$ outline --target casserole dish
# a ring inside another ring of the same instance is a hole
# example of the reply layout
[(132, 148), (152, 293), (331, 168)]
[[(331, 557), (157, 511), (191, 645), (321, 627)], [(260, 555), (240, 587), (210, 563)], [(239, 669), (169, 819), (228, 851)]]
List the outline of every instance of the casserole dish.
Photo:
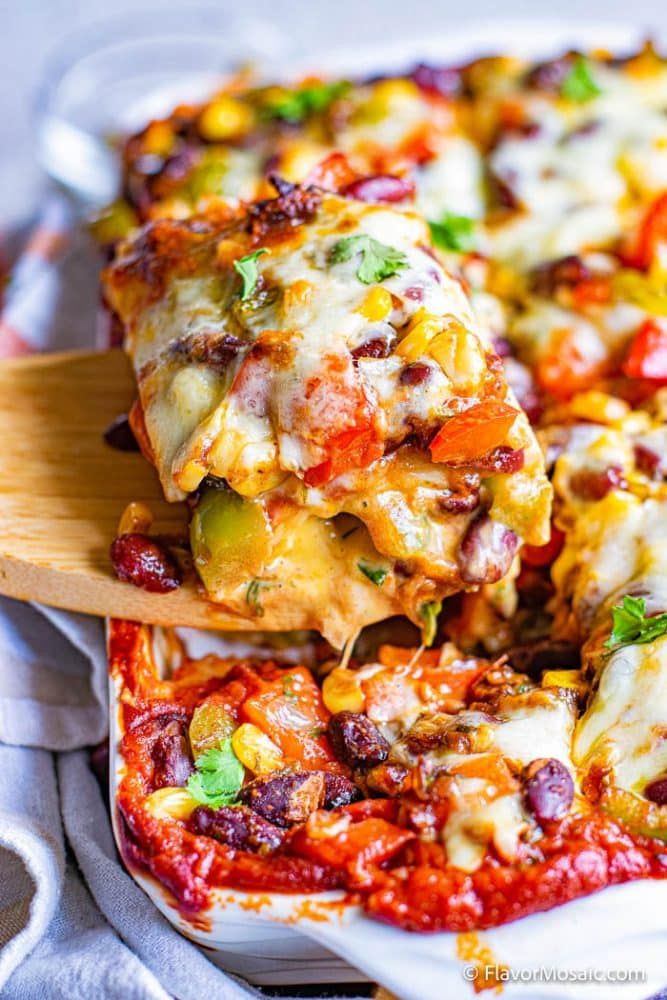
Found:
[[(605, 893), (544, 914), (525, 917), (523, 922), (471, 935), (442, 934), (427, 938), (406, 937), (403, 931), (370, 923), (356, 906), (344, 905), (336, 898), (311, 897), (311, 905), (304, 911), (302, 899), (268, 894), (261, 901), (238, 893), (215, 894), (212, 912), (195, 932), (219, 943), (218, 917), (228, 911), (259, 906), (262, 914), (277, 922), (291, 922), (297, 914), (299, 930), (337, 952), (401, 996), (423, 1000), (440, 994), (445, 983), (458, 996), (476, 984), (491, 985), (488, 979), (480, 980), (479, 964), (495, 967), (496, 984), (504, 982), (503, 968), (523, 970), (542, 966), (573, 970), (571, 979), (543, 974), (538, 985), (519, 982), (507, 986), (507, 995), (585, 996), (586, 970), (572, 965), (586, 940), (586, 968), (596, 967), (599, 975), (624, 979), (618, 995), (642, 997), (661, 984), (659, 955), (655, 945), (664, 929), (658, 902), (659, 883), (649, 882), (607, 889)], [(641, 671), (644, 657), (624, 652), (626, 645), (656, 640), (638, 637), (646, 624), (645, 610), (659, 617), (660, 607), (647, 607), (642, 594), (654, 592), (645, 583), (661, 571), (644, 549), (624, 545), (623, 566), (611, 565), (609, 589), (600, 595), (587, 579), (587, 545), (595, 558), (614, 545), (614, 536), (595, 529), (595, 513), (579, 501), (602, 500), (607, 491), (596, 497), (589, 478), (583, 491), (576, 460), (573, 468), (566, 463), (554, 480), (564, 522), (580, 519), (585, 528), (571, 545), (569, 538), (555, 573), (565, 599), (558, 612), (591, 635), (583, 649), (583, 662), (594, 685), (594, 695), (588, 709), (588, 732), (580, 740), (578, 763), (589, 783), (599, 779), (602, 767), (601, 798), (609, 791), (605, 783), (609, 777), (612, 793), (606, 804), (620, 809), (625, 799), (616, 800), (613, 789), (628, 790), (624, 783), (638, 780), (621, 766), (627, 746), (627, 704), (614, 705), (614, 691), (599, 678), (605, 668), (612, 677), (632, 678)], [(664, 768), (661, 751), (641, 760), (641, 782), (659, 776)], [(639, 521), (653, 518), (658, 524), (662, 516), (661, 497), (648, 491), (648, 504), (636, 510)], [(626, 903), (642, 910), (632, 925), (639, 931), (632, 939), (618, 920)], [(628, 489), (624, 474), (641, 476), (635, 444), (635, 458), (613, 475), (623, 478), (622, 492)], [(610, 444), (586, 433), (580, 442), (582, 452)], [(642, 820), (644, 830), (654, 830), (653, 811), (648, 807)], [(580, 68), (577, 86), (591, 91), (594, 85)], [(413, 981), (416, 961), (422, 970), (433, 969), (433, 976)], [(436, 53), (441, 58), (456, 57), (449, 45)], [(515, 50), (522, 34), (514, 32), (507, 48)], [(614, 524), (615, 507), (602, 518), (606, 525)], [(630, 618), (641, 624), (621, 632), (621, 612), (625, 630)], [(621, 42), (621, 34), (610, 30), (609, 42)], [(629, 524), (634, 514), (628, 509), (619, 521)], [(432, 43), (425, 50), (432, 59), (436, 54)], [(511, 252), (521, 253), (521, 236)], [(634, 745), (627, 759), (634, 760), (638, 748)], [(620, 503), (613, 492), (608, 507)], [(363, 69), (379, 62), (370, 56)], [(461, 986), (461, 977), (474, 983), (470, 987)], [(627, 501), (628, 507), (636, 507), (636, 498)], [(498, 35), (497, 46), (502, 49), (504, 39)], [(609, 738), (600, 745), (600, 731)], [(394, 61), (395, 53), (379, 58)], [(621, 971), (635, 968), (634, 977)], [(531, 32), (532, 52), (537, 32)], [(549, 47), (558, 43), (552, 34)]]

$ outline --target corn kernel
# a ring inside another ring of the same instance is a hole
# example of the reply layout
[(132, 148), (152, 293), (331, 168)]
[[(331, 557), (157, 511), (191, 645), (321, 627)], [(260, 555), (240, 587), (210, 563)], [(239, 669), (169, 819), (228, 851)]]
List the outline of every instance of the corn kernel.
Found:
[(197, 801), (192, 797), (186, 788), (180, 787), (163, 787), (150, 794), (145, 801), (146, 806), (154, 817), (160, 819), (172, 819), (187, 820), (198, 805)]
[(442, 330), (442, 323), (441, 319), (420, 309), (409, 325), (407, 334), (399, 343), (395, 352), (409, 362), (414, 362), (425, 354), (432, 338)]
[(170, 123), (166, 121), (154, 121), (148, 127), (143, 136), (143, 151), (147, 154), (158, 156), (168, 156), (173, 147), (175, 136), (174, 131)]
[(301, 183), (324, 158), (327, 154), (327, 149), (318, 143), (313, 143), (302, 140), (295, 143), (286, 149), (281, 156), (280, 165), (280, 173), (283, 178), (294, 183)]
[(486, 371), (486, 360), (480, 343), (476, 335), (458, 324), (454, 324), (433, 339), (429, 346), (428, 350), (455, 386), (470, 385), (474, 386), (480, 383)]
[(198, 126), (201, 135), (210, 141), (220, 141), (247, 133), (253, 125), (253, 114), (251, 108), (240, 101), (226, 95), (222, 95), (206, 106), (199, 117)]
[(363, 302), (357, 311), (371, 322), (380, 322), (386, 319), (393, 309), (393, 303), (391, 295), (386, 289), (377, 286), (370, 289), (366, 295)]
[(388, 111), (413, 100), (419, 96), (419, 89), (413, 81), (406, 79), (389, 79), (380, 81), (375, 86), (372, 93), (372, 102), (385, 111)]
[(593, 421), (598, 423), (613, 424), (624, 419), (630, 411), (628, 404), (622, 399), (597, 390), (590, 390), (576, 395), (571, 399), (570, 408), (573, 415), (579, 418)]
[(148, 533), (153, 521), (153, 515), (149, 506), (142, 502), (132, 502), (126, 506), (119, 521), (118, 534), (138, 533), (143, 534)]
[(325, 706), (332, 714), (342, 711), (363, 712), (365, 707), (365, 697), (358, 678), (355, 672), (343, 667), (337, 667), (325, 677), (322, 687), (322, 695)]
[(570, 689), (575, 691), (579, 695), (586, 694), (588, 687), (582, 676), (581, 671), (572, 669), (566, 670), (545, 670), (542, 677), (542, 686), (547, 688), (552, 687), (557, 687)]
[(285, 762), (282, 752), (276, 744), (258, 727), (250, 723), (245, 723), (238, 727), (232, 736), (232, 747), (237, 757), (245, 767), (252, 772), (260, 775), (267, 774), (284, 766)]

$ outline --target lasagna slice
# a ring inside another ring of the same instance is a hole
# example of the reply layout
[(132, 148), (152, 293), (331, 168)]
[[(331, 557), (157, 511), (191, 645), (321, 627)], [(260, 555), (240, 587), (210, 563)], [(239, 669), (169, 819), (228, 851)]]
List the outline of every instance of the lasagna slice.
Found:
[(430, 246), (427, 226), (415, 215), (275, 180), (279, 196), (235, 210), (180, 221), (158, 220), (120, 247), (104, 278), (107, 299), (122, 321), (140, 392), (135, 422), (169, 500), (189, 499), (192, 506), (191, 539), (194, 562), (210, 598), (243, 615), (264, 615), (263, 627), (313, 627), (338, 645), (368, 622), (402, 611), (418, 624), (430, 624), (443, 596), (500, 579), (508, 572), (521, 541), (538, 546), (548, 539), (550, 494), (539, 446), (504, 379), (502, 365), (459, 283), (443, 270)]

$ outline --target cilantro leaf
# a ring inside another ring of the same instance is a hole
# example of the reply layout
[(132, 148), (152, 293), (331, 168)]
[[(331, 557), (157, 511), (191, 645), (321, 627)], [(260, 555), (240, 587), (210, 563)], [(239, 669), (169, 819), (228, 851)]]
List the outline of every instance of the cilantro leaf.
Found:
[(266, 248), (259, 248), (258, 250), (242, 257), (238, 260), (234, 261), (234, 268), (241, 277), (243, 281), (243, 287), (241, 297), (242, 302), (246, 300), (254, 293), (258, 279), (258, 275), (257, 260), (260, 256), (269, 252)]
[(248, 585), (246, 591), (246, 601), (257, 617), (262, 617), (264, 614), (264, 609), (261, 602), (261, 589), (270, 585), (264, 581), (257, 579), (252, 579)]
[(263, 109), (264, 117), (275, 118), (292, 123), (300, 123), (310, 116), (325, 111), (333, 101), (344, 94), (349, 89), (350, 85), (347, 81), (337, 81), (333, 82), (302, 87), (294, 90), (287, 90), (274, 99), (269, 101)]
[(600, 95), (602, 91), (593, 78), (589, 62), (582, 56), (577, 56), (570, 70), (563, 81), (560, 90), (561, 96), (568, 100), (578, 103), (585, 103)]
[(348, 261), (357, 253), (361, 253), (361, 261), (356, 273), (358, 279), (365, 284), (376, 283), (394, 275), (400, 270), (408, 265), (407, 257), (400, 251), (390, 246), (381, 243), (366, 234), (361, 234), (354, 236), (346, 237), (336, 242), (332, 248), (330, 256), (332, 263)]
[(474, 220), (466, 216), (445, 212), (440, 221), (429, 221), (429, 226), (433, 243), (441, 249), (463, 252), (471, 251), (475, 245), (475, 224)]
[(437, 629), (437, 620), (442, 607), (442, 601), (433, 601), (422, 604), (419, 610), (419, 615), (423, 622), (422, 633), (422, 638), (425, 645), (428, 646), (432, 645), (436, 635)]
[(188, 778), (187, 789), (196, 801), (215, 809), (235, 802), (243, 782), (244, 768), (233, 751), (231, 738), (221, 740), (220, 746), (209, 749), (195, 761), (195, 773)]
[(373, 583), (378, 587), (382, 586), (389, 572), (384, 567), (373, 567), (363, 561), (361, 561), (357, 564), (360, 571)]
[(627, 645), (648, 643), (667, 634), (667, 613), (649, 617), (645, 616), (646, 604), (645, 599), (624, 595), (622, 604), (612, 608), (612, 631), (604, 646), (611, 651)]

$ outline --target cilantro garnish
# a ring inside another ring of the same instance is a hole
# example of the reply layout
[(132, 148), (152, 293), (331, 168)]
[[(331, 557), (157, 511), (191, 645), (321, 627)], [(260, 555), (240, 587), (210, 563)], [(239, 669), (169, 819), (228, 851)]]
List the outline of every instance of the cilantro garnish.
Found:
[(243, 287), (241, 297), (242, 302), (246, 300), (254, 293), (257, 284), (258, 278), (257, 260), (260, 256), (269, 252), (266, 248), (259, 248), (259, 249), (234, 261), (234, 268), (241, 277), (243, 281)]
[(188, 778), (187, 789), (196, 801), (215, 809), (235, 803), (244, 778), (244, 767), (233, 752), (231, 738), (221, 741), (219, 748), (212, 748), (195, 760), (196, 771)]
[(382, 586), (388, 574), (387, 570), (381, 567), (374, 567), (362, 561), (358, 563), (359, 570), (373, 583), (380, 588)]
[(347, 81), (337, 81), (332, 83), (308, 86), (293, 90), (286, 91), (265, 105), (262, 112), (266, 117), (279, 119), (293, 123), (299, 123), (311, 115), (325, 111), (334, 100), (341, 96), (349, 89), (350, 85)]
[(429, 221), (429, 226), (433, 243), (441, 249), (463, 252), (471, 251), (475, 245), (475, 221), (467, 216), (457, 215), (446, 211), (439, 221)]
[(627, 645), (648, 643), (667, 634), (667, 613), (660, 614), (652, 617), (645, 617), (646, 603), (644, 599), (625, 595), (622, 604), (612, 608), (612, 631), (604, 646), (612, 651)]
[(442, 601), (434, 601), (422, 604), (419, 610), (419, 615), (423, 622), (422, 633), (423, 642), (426, 646), (430, 646), (433, 642), (436, 636), (438, 616), (442, 608)]
[(601, 94), (601, 90), (593, 78), (589, 62), (582, 56), (578, 56), (563, 81), (560, 90), (561, 96), (568, 100), (578, 103), (585, 103)]
[(346, 237), (336, 242), (332, 248), (330, 258), (333, 263), (348, 261), (357, 253), (361, 253), (361, 262), (356, 273), (359, 280), (366, 285), (381, 281), (396, 274), (401, 269), (406, 267), (408, 263), (406, 256), (400, 251), (392, 247), (381, 243), (366, 234), (361, 234), (354, 236)]

